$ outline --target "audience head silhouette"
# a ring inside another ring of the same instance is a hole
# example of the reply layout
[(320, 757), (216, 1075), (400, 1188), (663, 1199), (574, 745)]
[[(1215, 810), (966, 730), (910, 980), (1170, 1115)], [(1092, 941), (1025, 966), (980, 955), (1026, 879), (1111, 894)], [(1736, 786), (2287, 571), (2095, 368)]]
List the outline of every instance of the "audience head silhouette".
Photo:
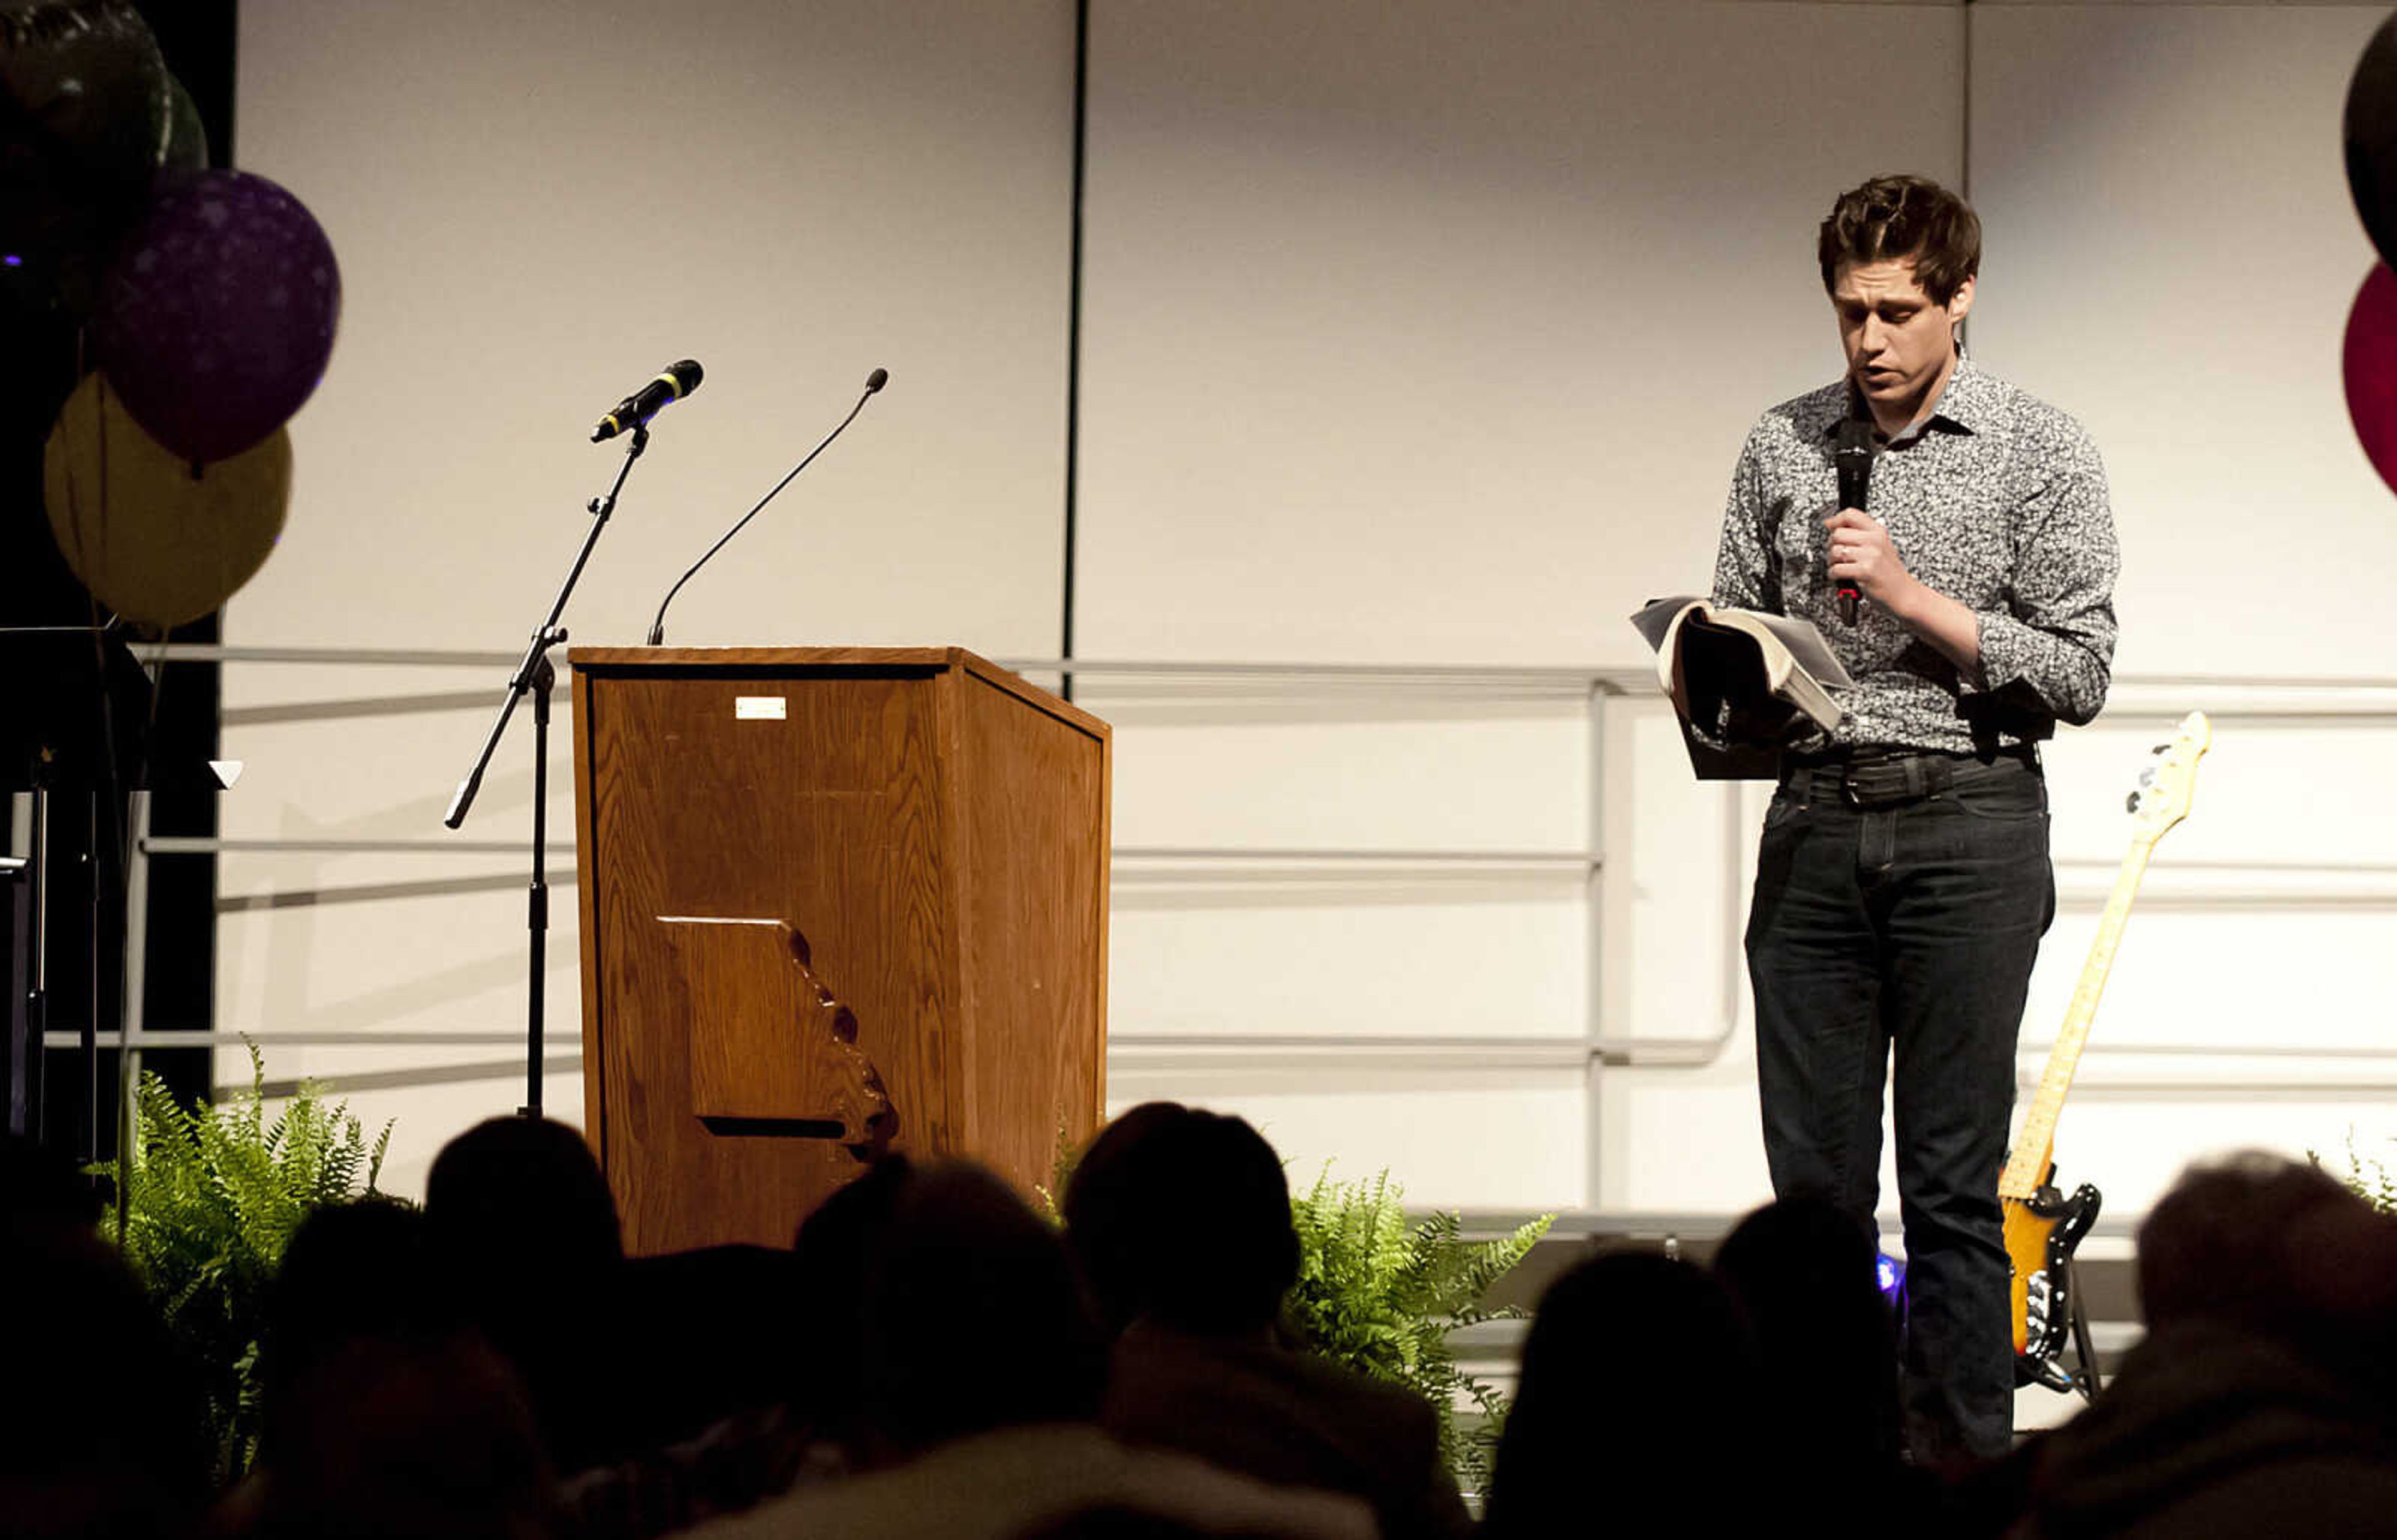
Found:
[(423, 1212), (387, 1199), (376, 1198), (321, 1209), (305, 1217), (288, 1242), (268, 1294), (263, 1359), (264, 1423), (261, 1440), (269, 1456), (289, 1416), (286, 1399), (294, 1382), (320, 1361), (356, 1339), (424, 1343), (459, 1329), (463, 1322), (447, 1278), (432, 1260)]
[(1158, 1101), (1136, 1106), (1112, 1121), (1086, 1151), (1067, 1187), (1064, 1207), (1068, 1239), (1108, 1331), (1116, 1332), (1145, 1316), (1178, 1330), (1200, 1333), (1257, 1332), (1270, 1326), (1297, 1274), (1299, 1256), (1286, 1174), (1272, 1146), (1244, 1119)]
[(618, 1215), (605, 1178), (582, 1133), (562, 1123), (529, 1117), (489, 1118), (454, 1139), (440, 1151), (427, 1176), (425, 1208), (435, 1244), (444, 1254), (495, 1273), (529, 1267), (546, 1275), (599, 1271), (623, 1258)]
[(451, 1141), (436, 1157), (426, 1180), (425, 1229), (434, 1262), (447, 1277), (466, 1317), (516, 1369), (529, 1396), (555, 1466), (569, 1473), (620, 1455), (636, 1420), (623, 1402), (639, 1393), (627, 1366), (623, 1333), (609, 1329), (623, 1275), (622, 1242), (614, 1206), (603, 1174), (581, 1134), (566, 1125), (537, 1118), (509, 1118), (487, 1120)]
[(2397, 1225), (2316, 1168), (2272, 1155), (2244, 1154), (2191, 1169), (2153, 1205), (2138, 1234), (2137, 1272), (2149, 1332), (2122, 1360), (2103, 1397), (2045, 1439), (2031, 1486), (2032, 1533), (2053, 1536), (2213, 1536), (2296, 1533), (2322, 1539), (2389, 1533), (2397, 1497), (2397, 1377), (2390, 1373), (2397, 1333)]
[(288, 1407), (269, 1456), (253, 1535), (264, 1540), (338, 1535), (362, 1540), (539, 1540), (549, 1533), (554, 1482), (524, 1391), (505, 1362), (479, 1335), (453, 1331), (408, 1342), (360, 1335), (329, 1346), (297, 1373), (285, 1391)]
[(998, 1177), (969, 1162), (933, 1164), (902, 1181), (888, 1224), (866, 1252), (861, 1339), (867, 1409), (878, 1453), (905, 1455), (965, 1435), (1027, 1424), (1093, 1420), (1105, 1385), (1105, 1352), (1061, 1240)]
[(2236, 1328), (2348, 1367), (2361, 1368), (2397, 1348), (2397, 1224), (2311, 1163), (2248, 1151), (2189, 1170), (2152, 1207), (2137, 1236), (2137, 1279), (2142, 1308), (2151, 1332), (2199, 1321)]
[(904, 1192), (917, 1173), (906, 1155), (885, 1155), (863, 1174), (828, 1196), (799, 1225), (793, 1244), (795, 1292), (791, 1307), (803, 1325), (810, 1347), (790, 1399), (799, 1425), (819, 1436), (844, 1442), (859, 1432), (866, 1379), (863, 1334), (871, 1259), (884, 1240)]
[(202, 1437), (201, 1390), (132, 1270), (96, 1230), (100, 1208), (69, 1161), (0, 1132), (0, 1295), (8, 1315), (5, 1373), (0, 1373), (0, 1533), (30, 1538), (170, 1534), (187, 1530), (206, 1502), (213, 1456)]
[(1723, 1287), (1700, 1267), (1646, 1252), (1608, 1252), (1584, 1262), (1551, 1284), (1539, 1302), (1522, 1353), (1519, 1391), (1497, 1452), (1486, 1509), (1490, 1534), (1545, 1533), (1560, 1515), (1585, 1510), (1590, 1502), (1591, 1460), (1598, 1451), (1612, 1467), (1638, 1473), (1645, 1488), (1655, 1493), (1708, 1493), (1720, 1533), (1743, 1533), (1751, 1515), (1747, 1493), (1725, 1488), (1724, 1453), (1758, 1448), (1752, 1424), (1759, 1380), (1747, 1331)]
[(1850, 1215), (1826, 1199), (1798, 1198), (1774, 1201), (1750, 1213), (1726, 1238), (1713, 1256), (1713, 1271), (1739, 1307), (1755, 1338), (1765, 1403), (1775, 1425), (1784, 1429), (1789, 1458), (1818, 1471), (1834, 1466), (1842, 1480), (1895, 1465), (1899, 1451), (1895, 1318), (1877, 1285), (1875, 1248)]

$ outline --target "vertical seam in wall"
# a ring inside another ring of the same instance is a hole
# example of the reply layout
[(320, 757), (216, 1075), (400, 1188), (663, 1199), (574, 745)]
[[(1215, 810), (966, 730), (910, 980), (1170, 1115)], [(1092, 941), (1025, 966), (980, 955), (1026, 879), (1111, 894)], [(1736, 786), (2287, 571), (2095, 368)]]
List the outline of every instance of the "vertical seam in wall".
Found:
[[(1960, 194), (1969, 206), (1972, 200), (1973, 132), (1974, 9), (1975, 0), (1962, 0), (1962, 39), (1961, 98)], [(1969, 314), (1957, 328), (1957, 341), (1960, 347), (1969, 345)]]
[[(1089, 0), (1076, 0), (1070, 212), (1070, 234), (1065, 445), (1063, 546), (1061, 658), (1069, 662), (1074, 658), (1078, 530), (1079, 384), (1083, 270), (1083, 213), (1087, 126), (1087, 72)], [(1074, 699), (1074, 676), (1068, 671), (1061, 676), (1061, 694), (1068, 703)]]
[(1974, 43), (1973, 0), (1963, 0), (1961, 9), (1962, 30), (1962, 51), (1961, 193), (1969, 203), (1972, 190), (1972, 132)]

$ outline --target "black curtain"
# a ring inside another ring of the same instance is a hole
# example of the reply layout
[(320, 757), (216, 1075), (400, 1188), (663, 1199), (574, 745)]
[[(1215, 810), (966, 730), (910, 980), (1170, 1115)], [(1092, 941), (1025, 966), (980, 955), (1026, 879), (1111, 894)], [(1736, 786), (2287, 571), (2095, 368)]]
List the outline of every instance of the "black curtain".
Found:
[[(43, 506), (42, 452), (55, 417), (83, 371), (79, 319), (58, 306), (0, 291), (0, 625), (91, 625), (104, 618), (57, 550)], [(121, 797), (61, 791), (51, 797), (47, 955), (50, 1028), (70, 1030), (93, 1012), (102, 1032), (121, 1025), (124, 929), (124, 803)], [(215, 857), (169, 855), (151, 863), (142, 1010), (148, 1026), (208, 1031), (213, 1024)], [(236, 0), (151, 0), (141, 7), (205, 126), (214, 167), (234, 165)], [(218, 756), (221, 669), (214, 663), (167, 664), (157, 682), (149, 739), (153, 762), (194, 764)], [(44, 1142), (70, 1150), (82, 1146), (87, 1086), (77, 1051), (52, 1049), (44, 1053)], [(216, 793), (186, 788), (159, 790), (152, 799), (153, 833), (212, 837), (217, 832)], [(180, 1096), (198, 1095), (210, 1084), (212, 1058), (205, 1048), (145, 1053), (144, 1065), (165, 1076)], [(116, 1055), (102, 1051), (95, 1142), (103, 1158), (114, 1150)], [(42, 680), (0, 662), (0, 713), (25, 714)], [(176, 630), (175, 641), (215, 642), (221, 631), (214, 616)]]

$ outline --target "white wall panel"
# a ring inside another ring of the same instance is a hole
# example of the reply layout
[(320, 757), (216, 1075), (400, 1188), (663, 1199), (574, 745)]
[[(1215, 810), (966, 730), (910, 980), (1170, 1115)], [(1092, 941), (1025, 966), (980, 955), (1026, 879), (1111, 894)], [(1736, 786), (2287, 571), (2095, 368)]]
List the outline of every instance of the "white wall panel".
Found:
[(1576, 1206), (1585, 1140), (1583, 1082), (1578, 1073), (1452, 1068), (1426, 1071), (1352, 1070), (1330, 1078), (1278, 1076), (1271, 1071), (1213, 1072), (1181, 1067), (1161, 1074), (1119, 1067), (1110, 1077), (1111, 1111), (1163, 1095), (1248, 1118), (1285, 1158), (1292, 1185), (1303, 1190), (1326, 1165), (1336, 1182), (1367, 1179), (1386, 1169), (1403, 1186), (1410, 1207), (1547, 1211)]
[(2374, 256), (2352, 209), (2341, 163), (2341, 114), (2350, 73), (2385, 7), (2082, 6), (1975, 7), (1973, 193), (1989, 230), (1984, 284), (1971, 328), (1984, 361), (2082, 418), (2106, 457), (2125, 549), (2121, 666), (2130, 671), (2371, 676), (2390, 671), (2377, 619), (2397, 562), (2397, 507), (2355, 445), (2343, 401), (2339, 359), (2346, 315)]
[[(1836, 190), (1893, 166), (1952, 176), (1962, 143), (1962, 12), (1832, 5), (1341, 3), (1212, 0), (1095, 6), (1091, 31), (1079, 638), (1093, 656), (1625, 662), (1640, 649), (1622, 619), (1644, 598), (1706, 583), (1731, 462), (1746, 427), (1764, 407), (1838, 374), (1835, 334), (1813, 261), (1814, 228)], [(1838, 88), (1865, 57), (1883, 61), (1868, 92)]]
[[(1966, 15), (1949, 6), (1101, 0), (1091, 10), (1077, 644), (1087, 657), (1580, 664), (1633, 663), (1632, 606), (1707, 582), (1729, 462), (1755, 413), (1838, 368), (1811, 243), (1829, 195), (1875, 170), (1963, 173)], [(243, 7), (242, 159), (305, 197), (342, 252), (350, 304), (331, 374), (298, 423), (301, 493), (283, 548), (229, 617), (230, 640), (509, 648), (548, 596), (615, 458), (582, 441), (593, 415), (669, 357), (701, 356), (709, 382), (664, 420), (569, 618), (579, 640), (635, 639), (662, 584), (818, 435), (876, 363), (891, 392), (677, 609), (676, 640), (960, 640), (999, 656), (1051, 653), (1061, 599), (1072, 7), (411, 7), (262, 1)], [(1421, 1203), (1735, 1212), (1764, 1196), (1739, 931), (1761, 794), (1698, 786), (1655, 703), (1611, 702), (1595, 757), (1585, 701), (1538, 691), (1082, 680), (1082, 699), (1118, 724), (1115, 837), (1126, 847), (1606, 852), (1594, 913), (1573, 874), (1158, 860), (1119, 873), (1112, 940), (1113, 1102), (1172, 1095), (1255, 1118), (1306, 1178), (1392, 1169)], [(2089, 423), (2109, 461), (2125, 546), (2123, 671), (2386, 674), (2370, 625), (2397, 559), (2389, 499), (2351, 445), (2337, 381), (2339, 327), (2368, 258), (2337, 170), (2337, 104), (2378, 7), (1978, 6), (1972, 10), (1972, 187), (1990, 231), (1975, 352)], [(2189, 1158), (2243, 1145), (2319, 1149), (2396, 1127), (2375, 964), (2390, 944), (2397, 841), (2374, 774), (2392, 728), (2244, 716), (2289, 696), (2149, 694), (2050, 755), (2063, 902), (2023, 1028), (2029, 1075), (2062, 1015), (2124, 839), (2127, 781), (2185, 703), (2225, 711), (2193, 818), (2159, 850), (2058, 1142), (2067, 1180), (2099, 1180), (2114, 1215), (2140, 1210)], [(356, 890), (522, 872), (513, 857), (228, 857), (220, 1025), (509, 1030), (522, 1021), (522, 898), (515, 884), (419, 898)], [(499, 688), (489, 676), (234, 667), (227, 751), (250, 760), (226, 834), (430, 837), (489, 708), (352, 717), (341, 702)], [(408, 1191), (443, 1138), (522, 1097), (505, 1051), (277, 1050), (273, 1074), (370, 1075), (359, 1109), (401, 1119), (395, 1185)], [(529, 827), (529, 744), (517, 738), (466, 834), (520, 839)], [(1346, 1036), (1427, 1040), (1343, 1063), (1282, 1043), (1172, 1050), (1140, 1037)], [(552, 1027), (576, 1026), (570, 889), (553, 908)], [(1596, 991), (1598, 1029), (1642, 1062), (1586, 1073), (1572, 1061)], [(1562, 1045), (1561, 1059), (1508, 1057), (1521, 1038)], [(561, 754), (553, 827), (570, 826)]]
[(699, 394), (664, 415), (568, 619), (579, 640), (636, 643), (668, 583), (836, 422), (877, 365), (893, 380), (862, 422), (677, 602), (673, 636), (683, 642), (963, 641), (989, 652), (1053, 649), (1059, 613), (1071, 136), (1072, 7), (1060, 3), (988, 7), (946, 0), (789, 7), (756, 0), (691, 5), (268, 0), (242, 7), (239, 160), (295, 189), (326, 224), (344, 270), (343, 325), (326, 382), (295, 424), (300, 494), (281, 550), (229, 615), (229, 639), (378, 643), (428, 636), (505, 647), (527, 632), (555, 591), (620, 454), (585, 442), (596, 416), (673, 358), (693, 355), (708, 369)]
[[(1091, 44), (1078, 642), (1094, 656), (1570, 663), (1632, 661), (1640, 646), (1623, 618), (1648, 596), (1705, 586), (1731, 459), (1755, 413), (1837, 371), (1836, 342), (1812, 261), (1813, 228), (1832, 191), (1895, 163), (1952, 175), (1962, 143), (1962, 17), (1943, 10), (1640, 4), (1469, 7), (1413, 0), (1399, 5), (1127, 4), (1094, 7)], [(1426, 750), (1440, 734), (1336, 706), (1301, 726), (1279, 713), (1127, 729), (1119, 740), (1118, 841), (1180, 828), (1276, 843), (1533, 850), (1579, 847), (1587, 835), (1593, 764), (1585, 715), (1570, 704), (1543, 730), (1477, 708), (1474, 749)], [(1590, 1025), (1590, 910), (1570, 891), (1442, 908), (1436, 896), (1360, 892), (1356, 917), (1213, 906), (1169, 885), (1119, 915), (1113, 988), (1118, 1031), (1146, 1018), (1172, 949), (1253, 957), (1263, 1001), (1304, 1005), (1285, 1032), (1319, 1018), (1403, 1023), (1399, 1030), (1569, 1038)], [(1609, 716), (1598, 1025), (1609, 1035), (1691, 1037), (1723, 1021), (1721, 794), (1691, 787), (1677, 742), (1647, 743)], [(1443, 1148), (1445, 1170), (1491, 1169), (1483, 1091), (1432, 1090), (1283, 1105), (1286, 1137), (1311, 1145), (1339, 1129), (1367, 1168)], [(1575, 1088), (1580, 1125), (1548, 1167), (1486, 1188), (1552, 1206), (1587, 1204), (1587, 1099)], [(1867, 47), (1915, 61), (1861, 107), (1820, 87)], [(1606, 1201), (1640, 1203), (1648, 1188), (1608, 1180)]]
[[(677, 599), (669, 632), (678, 643), (961, 642), (994, 654), (1054, 653), (1062, 608), (1074, 32), (1072, 5), (705, 3), (685, 6), (253, 1), (241, 13), (238, 163), (289, 185), (323, 221), (343, 265), (343, 323), (326, 382), (296, 421), (297, 499), (276, 556), (227, 613), (229, 642), (515, 649), (555, 594), (622, 449), (585, 441), (597, 414), (677, 356), (706, 366), (700, 393), (665, 412), (565, 619), (577, 643), (636, 643), (666, 585), (836, 422), (877, 365), (892, 381), (848, 435)], [(228, 1029), (516, 1031), (524, 1021), (526, 924), (520, 856), (228, 856), (221, 890), (258, 902), (224, 916), (218, 1024)], [(226, 837), (445, 837), (438, 818), (479, 743), (507, 673), (233, 665), (226, 674), (226, 752), (250, 763), (222, 814)], [(398, 1118), (392, 1182), (411, 1191), (434, 1148), (470, 1122), (523, 1102), (507, 1048), (380, 1050), (278, 1046), (269, 1075), (366, 1078), (358, 1106)], [(520, 713), (461, 839), (527, 839), (530, 828), (530, 721)], [(578, 1029), (574, 890), (559, 885), (551, 906), (549, 1026)], [(553, 837), (573, 835), (563, 679), (551, 764)], [(451, 711), (352, 716), (340, 703), (458, 691), (480, 698)], [(514, 878), (498, 889), (370, 897), (358, 891), (478, 876)], [(553, 1076), (549, 1111), (580, 1121), (579, 1086)]]

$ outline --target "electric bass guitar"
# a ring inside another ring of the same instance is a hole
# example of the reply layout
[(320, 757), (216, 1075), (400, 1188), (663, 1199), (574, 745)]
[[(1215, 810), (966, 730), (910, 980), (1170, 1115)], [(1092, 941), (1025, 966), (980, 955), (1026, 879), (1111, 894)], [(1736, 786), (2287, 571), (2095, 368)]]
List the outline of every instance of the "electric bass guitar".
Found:
[(2005, 1244), (2012, 1264), (2011, 1311), (2017, 1383), (2064, 1391), (2088, 1387), (2058, 1361), (2072, 1320), (2071, 1256), (2097, 1216), (2102, 1196), (2094, 1185), (2082, 1184), (2067, 1199), (2054, 1184), (2053, 1148), (2056, 1127), (2136, 891), (2156, 841), (2188, 814), (2197, 762), (2211, 745), (2211, 728), (2203, 713), (2191, 713), (2178, 724), (2174, 741), (2154, 749), (2160, 759), (2143, 772), (2128, 801), (2135, 831), (2058, 1036), (2000, 1182)]

